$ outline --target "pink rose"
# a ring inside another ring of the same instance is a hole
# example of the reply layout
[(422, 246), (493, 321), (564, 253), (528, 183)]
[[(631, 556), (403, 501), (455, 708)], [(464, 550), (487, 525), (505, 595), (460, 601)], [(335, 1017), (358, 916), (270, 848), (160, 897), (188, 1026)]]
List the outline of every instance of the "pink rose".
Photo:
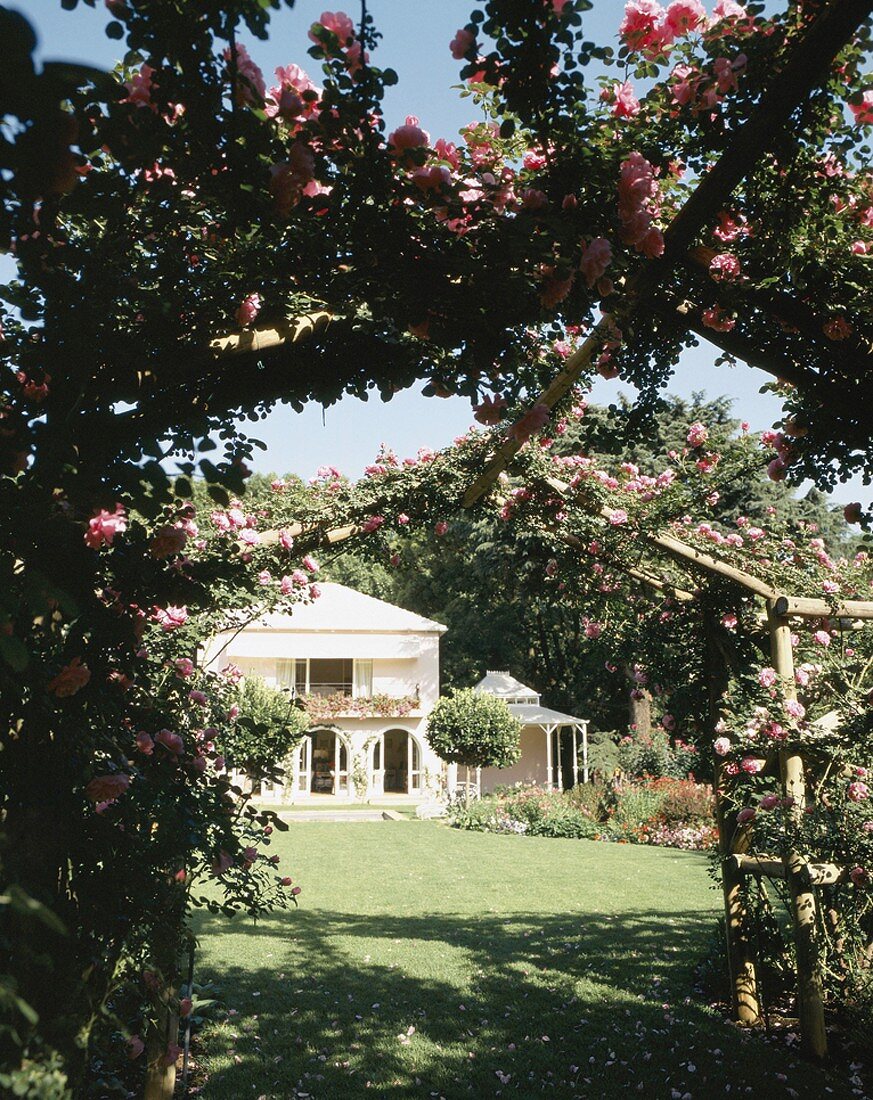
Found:
[(263, 75), (257, 64), (251, 59), (245, 46), (240, 43), (224, 48), (223, 56), (228, 65), (228, 73), (231, 73), (231, 60), (235, 61), (236, 77), (236, 99), (239, 104), (257, 106), (262, 104), (266, 94), (266, 87)]
[(407, 116), (405, 124), (399, 127), (388, 136), (388, 144), (395, 152), (402, 153), (412, 149), (427, 148), (430, 143), (430, 135), (420, 127), (418, 118), (414, 116)]
[(584, 246), (582, 256), (580, 260), (579, 267), (589, 289), (593, 288), (597, 282), (604, 274), (612, 260), (612, 248), (610, 242), (605, 237), (596, 237), (591, 242)]
[(93, 778), (86, 786), (85, 793), (89, 800), (95, 803), (112, 802), (125, 792), (129, 788), (131, 780), (129, 775), (122, 773), (113, 773)]
[(104, 544), (111, 545), (116, 534), (123, 533), (127, 527), (127, 520), (125, 510), (121, 504), (116, 504), (114, 512), (110, 512), (104, 509), (97, 510), (89, 521), (88, 530), (84, 536), (85, 543), (92, 549), (98, 549)]
[(72, 659), (47, 685), (47, 690), (59, 698), (67, 698), (75, 694), (87, 684), (91, 677), (91, 673), (87, 666), (82, 663), (82, 658), (77, 656)]
[(323, 29), (336, 36), (342, 46), (346, 45), (350, 39), (354, 38), (355, 28), (352, 19), (344, 12), (326, 12), (322, 13), (319, 20), (309, 31), (309, 39), (318, 45), (323, 44), (315, 29), (319, 24)]
[(476, 45), (476, 36), (467, 29), (462, 28), (457, 31), (450, 44), (450, 49), (452, 57), (456, 60), (463, 60), (468, 52)]
[(713, 744), (713, 748), (716, 754), (720, 756), (725, 756), (731, 751), (731, 741), (726, 737), (718, 737)]
[(709, 436), (708, 428), (701, 422), (697, 421), (690, 425), (686, 438), (688, 444), (693, 447), (699, 447), (708, 440)]
[(670, 32), (665, 22), (665, 11), (656, 0), (629, 0), (625, 7), (624, 17), (619, 29), (619, 35), (630, 50), (657, 54), (669, 45)]
[(448, 523), (445, 521), (438, 521), (434, 527), (434, 531), (436, 535), (441, 537), (447, 532), (448, 528)]
[(614, 98), (613, 115), (618, 118), (633, 117), (640, 112), (640, 103), (637, 98), (632, 84), (627, 81), (621, 84), (616, 83), (613, 87), (611, 93)]
[(302, 561), (303, 568), (311, 573), (315, 573), (319, 571), (319, 564), (311, 555), (305, 555)]
[(213, 859), (212, 868), (213, 874), (220, 875), (227, 871), (230, 867), (234, 865), (234, 858), (222, 848)]
[(378, 515), (370, 517), (362, 523), (361, 527), (362, 533), (372, 533), (379, 529), (385, 522), (385, 517)]
[(254, 321), (261, 309), (261, 299), (259, 293), (251, 293), (244, 298), (237, 309), (235, 314), (235, 318), (238, 324), (242, 327), (248, 326)]
[(188, 678), (193, 674), (195, 667), (193, 661), (188, 658), (179, 658), (174, 661), (174, 666), (179, 676), (183, 678)]
[(859, 781), (854, 781), (848, 785), (846, 793), (848, 800), (855, 802), (861, 802), (869, 798), (870, 790), (866, 783)]
[(691, 33), (699, 27), (705, 25), (707, 20), (706, 12), (699, 0), (673, 0), (666, 12), (665, 23), (673, 36), (680, 37)]
[(183, 528), (172, 526), (164, 526), (157, 531), (150, 541), (149, 546), (151, 556), (159, 560), (163, 560), (172, 555), (180, 553), (185, 547), (188, 535)]
[(159, 623), (162, 631), (169, 632), (174, 630), (182, 626), (187, 622), (188, 616), (187, 608), (173, 605), (170, 605), (165, 608), (155, 608), (152, 617), (155, 621)]
[(859, 887), (868, 885), (870, 881), (870, 875), (868, 871), (860, 866), (855, 866), (849, 873), (849, 879), (854, 885)]
[(283, 549), (290, 549), (294, 546), (294, 541), (293, 537), (289, 531), (285, 529), (280, 530), (278, 538), (279, 544)]
[(850, 102), (849, 107), (854, 117), (856, 124), (860, 126), (873, 126), (873, 88), (864, 92), (861, 97), (860, 102)]
[(487, 426), (492, 426), (498, 424), (502, 417), (502, 412), (508, 403), (499, 393), (492, 396), (486, 395), (479, 404), (473, 405), (474, 418), (477, 422)]
[(146, 731), (140, 731), (135, 738), (135, 742), (138, 750), (145, 755), (152, 755), (154, 750), (154, 742), (151, 736)]
[(728, 282), (736, 281), (741, 276), (741, 266), (737, 257), (729, 253), (724, 253), (714, 256), (709, 265), (710, 275), (714, 280)]
[(701, 315), (701, 319), (704, 325), (714, 331), (721, 332), (730, 332), (736, 327), (736, 320), (730, 317), (724, 313), (720, 306), (715, 305), (702, 311)]
[(745, 8), (735, 0), (721, 0), (715, 5), (713, 13), (716, 20), (743, 20), (747, 18), (748, 14)]
[(757, 774), (763, 769), (763, 764), (761, 760), (750, 756), (745, 756), (740, 763), (741, 769), (747, 774), (752, 775)]
[(184, 748), (184, 743), (181, 736), (167, 729), (162, 729), (157, 734), (155, 738), (156, 742), (162, 745), (173, 755), (178, 755), (182, 753)]
[(759, 805), (760, 808), (768, 811), (773, 809), (779, 805), (781, 801), (780, 795), (772, 794), (764, 795), (760, 800)]
[(609, 523), (614, 526), (619, 526), (627, 524), (628, 520), (628, 513), (623, 509), (613, 509), (608, 516)]
[(741, 809), (737, 815), (737, 822), (741, 825), (746, 824), (754, 820), (756, 813), (755, 809), (749, 807)]

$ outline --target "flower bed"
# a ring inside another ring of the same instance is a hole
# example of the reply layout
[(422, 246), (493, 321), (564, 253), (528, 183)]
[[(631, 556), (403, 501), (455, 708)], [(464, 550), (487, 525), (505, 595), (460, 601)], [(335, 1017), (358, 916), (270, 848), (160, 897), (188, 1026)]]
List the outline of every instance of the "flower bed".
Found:
[(526, 835), (577, 838), (702, 850), (712, 847), (717, 840), (711, 787), (693, 781), (661, 778), (622, 783), (612, 787), (585, 785), (566, 792), (551, 792), (535, 786), (519, 786), (500, 790), (468, 806), (457, 803), (449, 807), (449, 818), (455, 827), (480, 831)]

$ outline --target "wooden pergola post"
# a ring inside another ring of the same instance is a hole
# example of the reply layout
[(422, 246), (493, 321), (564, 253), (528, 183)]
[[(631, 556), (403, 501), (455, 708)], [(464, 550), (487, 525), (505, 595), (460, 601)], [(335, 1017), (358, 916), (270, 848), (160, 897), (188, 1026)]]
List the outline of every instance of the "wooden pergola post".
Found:
[[(795, 944), (798, 981), (798, 1009), (803, 1050), (810, 1056), (822, 1059), (827, 1053), (827, 1039), (825, 1025), (821, 970), (818, 955), (816, 920), (816, 898), (811, 879), (807, 857), (793, 847), (785, 852), (783, 859), (789, 892)], [(767, 613), (771, 647), (771, 658), (786, 700), (797, 699), (789, 620), (777, 610), (777, 600), (767, 600)], [(806, 807), (806, 788), (803, 759), (795, 749), (782, 749), (779, 754), (780, 770), (783, 798), (792, 800), (786, 812), (794, 826), (800, 823)]]
[(725, 931), (733, 1015), (737, 1022), (745, 1026), (755, 1026), (761, 1022), (761, 1006), (758, 990), (756, 953), (750, 932), (749, 916), (743, 891), (743, 876), (733, 857), (744, 849), (747, 843), (746, 833), (738, 830), (736, 811), (725, 811), (725, 803), (721, 796), (723, 767), (716, 765), (715, 801), (722, 875), (722, 885), (725, 913)]

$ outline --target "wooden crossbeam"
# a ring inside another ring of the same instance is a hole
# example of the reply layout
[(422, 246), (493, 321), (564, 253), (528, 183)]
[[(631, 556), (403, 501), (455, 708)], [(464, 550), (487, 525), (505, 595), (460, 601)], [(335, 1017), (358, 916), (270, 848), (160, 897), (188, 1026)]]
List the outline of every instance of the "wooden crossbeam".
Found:
[[(742, 854), (728, 857), (733, 866), (739, 873), (774, 879), (786, 879), (785, 864), (781, 858), (768, 856), (755, 856)], [(817, 886), (834, 885), (847, 881), (850, 869), (846, 866), (827, 862), (808, 862), (805, 867), (810, 885)]]
[(210, 349), (217, 358), (264, 351), (310, 339), (314, 335), (328, 327), (334, 319), (334, 315), (326, 311), (318, 311), (297, 318), (289, 319), (275, 324), (255, 327), (214, 339), (210, 343)]
[(787, 617), (810, 618), (833, 618), (864, 621), (873, 620), (873, 601), (847, 600), (834, 604), (821, 599), (800, 597), (778, 596), (775, 608), (777, 615)]

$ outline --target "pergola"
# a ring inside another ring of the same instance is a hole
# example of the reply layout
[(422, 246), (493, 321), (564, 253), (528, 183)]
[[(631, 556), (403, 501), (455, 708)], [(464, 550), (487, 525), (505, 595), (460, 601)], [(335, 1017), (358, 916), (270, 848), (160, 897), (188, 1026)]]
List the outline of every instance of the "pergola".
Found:
[[(646, 310), (657, 316), (666, 316), (732, 355), (776, 377), (807, 389), (824, 404), (847, 402), (841, 381), (787, 356), (760, 347), (733, 334), (717, 333), (701, 324), (699, 303), (677, 301), (663, 285), (673, 270), (701, 265), (693, 241), (790, 124), (793, 114), (827, 75), (834, 57), (873, 9), (873, 0), (843, 0), (824, 9), (782, 67), (744, 125), (732, 134), (721, 157), (704, 176), (664, 232), (664, 257), (647, 262), (621, 289), (619, 312), (624, 320)], [(846, 870), (818, 864), (801, 851), (754, 859), (744, 854), (750, 837), (721, 799), (717, 799), (729, 952), (735, 1016), (740, 1023), (755, 1024), (761, 1019), (752, 940), (741, 887), (746, 874), (784, 877), (789, 887), (796, 949), (801, 1032), (805, 1052), (820, 1058), (827, 1052), (821, 976), (815, 945), (817, 885), (838, 881)], [(790, 619), (840, 618), (854, 623), (873, 619), (873, 601), (843, 601), (837, 604), (795, 593), (778, 592), (763, 581), (664, 532), (645, 537), (647, 548), (684, 569), (688, 586), (647, 566), (625, 566), (626, 574), (646, 589), (683, 601), (695, 600), (696, 576), (720, 577), (764, 602), (773, 662), (788, 700), (795, 694)], [(210, 349), (214, 366), (227, 357), (270, 361), (276, 351), (314, 338), (334, 322), (333, 314), (322, 310), (309, 316), (214, 340)], [(606, 315), (534, 403), (551, 411), (564, 399), (601, 352), (613, 319)], [(470, 508), (489, 493), (523, 445), (523, 436), (510, 431), (464, 496), (463, 507)], [(777, 299), (748, 292), (743, 306), (763, 312), (775, 324), (789, 314), (803, 332), (821, 327), (812, 307), (784, 293)], [(807, 794), (802, 751), (782, 748), (767, 765), (778, 769), (785, 796), (793, 798), (794, 813), (802, 814)], [(715, 714), (724, 678), (724, 659), (713, 639), (707, 639), (707, 652), (712, 654), (712, 709)], [(335, 545), (361, 532), (361, 527), (351, 525), (317, 533), (317, 544)], [(286, 367), (279, 356), (268, 370), (269, 378), (282, 379)], [(544, 711), (542, 728), (555, 730), (557, 721), (581, 722), (560, 714), (554, 723)], [(861, 409), (857, 410), (858, 438), (870, 439)], [(568, 486), (548, 478), (551, 491), (565, 495)], [(858, 361), (868, 370), (868, 351)], [(568, 533), (563, 538), (572, 547), (575, 537)], [(316, 534), (300, 527), (294, 535)]]
[(542, 705), (540, 694), (518, 681), (507, 671), (488, 670), (485, 677), (475, 685), (474, 690), (496, 696), (506, 702), (510, 711), (521, 723), (523, 727), (539, 728), (546, 736), (546, 769), (548, 789), (565, 790), (565, 778), (561, 752), (560, 735), (562, 730), (567, 729), (571, 732), (572, 750), (571, 786), (579, 781), (578, 748), (580, 734), (582, 746), (582, 768), (583, 782), (588, 782), (588, 720), (565, 714)]

